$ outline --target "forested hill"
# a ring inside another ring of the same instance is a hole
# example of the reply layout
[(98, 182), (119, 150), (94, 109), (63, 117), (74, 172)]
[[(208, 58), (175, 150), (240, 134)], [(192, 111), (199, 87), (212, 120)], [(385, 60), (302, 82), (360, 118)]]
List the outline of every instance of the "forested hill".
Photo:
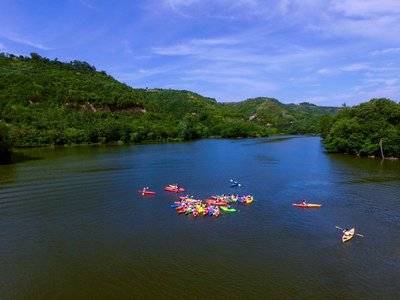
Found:
[(6, 131), (8, 136), (4, 140), (17, 146), (35, 146), (40, 145), (82, 143), (135, 142), (185, 140), (206, 137), (249, 137), (266, 136), (273, 133), (318, 133), (320, 116), (336, 113), (337, 108), (320, 107), (307, 103), (285, 105), (275, 99), (267, 98), (250, 99), (239, 103), (219, 103), (215, 100), (187, 91), (152, 89), (136, 89), (119, 82), (104, 72), (100, 72), (86, 62), (76, 61), (66, 63), (41, 57), (37, 54), (31, 54), (31, 57), (16, 56), (9, 54), (0, 54), (0, 121), (2, 136)]

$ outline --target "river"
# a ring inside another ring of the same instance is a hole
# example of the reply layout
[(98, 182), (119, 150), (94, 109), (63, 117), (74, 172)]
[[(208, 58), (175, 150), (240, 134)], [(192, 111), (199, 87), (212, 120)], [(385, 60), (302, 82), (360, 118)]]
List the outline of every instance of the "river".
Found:
[[(280, 299), (400, 299), (400, 162), (326, 154), (318, 137), (282, 137), (267, 139), (221, 140), (202, 140), (188, 143), (105, 147), (80, 147), (24, 150), (32, 159), (12, 165), (0, 166), (0, 299), (100, 299), (147, 298)], [(195, 218), (176, 214), (170, 206), (177, 197), (162, 191), (164, 185), (176, 182), (185, 186), (190, 194), (200, 198), (215, 194), (235, 192), (254, 194), (255, 202), (250, 206), (239, 206), (239, 212), (216, 219), (208, 217)], [(364, 237), (356, 237), (344, 245), (336, 226), (355, 227)], [(291, 204), (302, 199), (322, 204), (321, 209), (307, 210), (294, 208)], [(136, 191), (146, 185), (157, 192), (157, 196), (143, 198)], [(244, 186), (233, 190), (228, 184), (231, 178), (237, 178)]]

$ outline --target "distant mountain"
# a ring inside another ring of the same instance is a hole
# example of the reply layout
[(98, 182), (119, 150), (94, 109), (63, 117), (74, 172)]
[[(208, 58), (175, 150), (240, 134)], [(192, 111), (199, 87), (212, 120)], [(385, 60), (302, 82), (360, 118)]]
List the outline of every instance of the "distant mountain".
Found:
[(10, 141), (17, 146), (33, 146), (54, 144), (123, 142), (127, 143), (176, 141), (210, 137), (257, 137), (277, 133), (319, 133), (319, 121), (323, 115), (334, 115), (338, 109), (333, 107), (321, 107), (308, 103), (286, 105), (273, 98), (255, 98), (236, 103), (219, 103), (215, 100), (189, 91), (157, 89), (136, 89), (119, 82), (110, 76), (85, 62), (77, 61), (66, 63), (45, 58), (33, 53), (30, 57), (17, 56), (3, 53), (0, 57), (0, 118), (8, 129)]
[(233, 108), (250, 121), (254, 122), (263, 126), (276, 129), (277, 132), (282, 133), (305, 134), (310, 133), (315, 134), (319, 133), (319, 120), (322, 116), (335, 114), (339, 109), (335, 107), (323, 107), (304, 102), (299, 104), (284, 104), (273, 98), (258, 97), (260, 98), (249, 99), (241, 102), (230, 104)]

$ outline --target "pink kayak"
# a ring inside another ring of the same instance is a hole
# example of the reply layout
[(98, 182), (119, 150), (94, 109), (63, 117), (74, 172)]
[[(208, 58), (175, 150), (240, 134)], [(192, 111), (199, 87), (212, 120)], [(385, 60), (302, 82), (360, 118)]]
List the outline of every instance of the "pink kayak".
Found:
[(164, 190), (168, 192), (172, 192), (177, 193), (184, 192), (185, 190), (184, 188), (175, 186), (173, 185), (169, 185), (165, 187)]

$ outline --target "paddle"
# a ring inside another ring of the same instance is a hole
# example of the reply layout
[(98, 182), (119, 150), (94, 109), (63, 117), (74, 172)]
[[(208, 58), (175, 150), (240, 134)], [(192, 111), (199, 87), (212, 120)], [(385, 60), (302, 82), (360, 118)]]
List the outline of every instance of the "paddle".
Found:
[[(364, 235), (356, 233), (355, 235), (362, 237), (364, 237)], [(344, 229), (338, 226), (335, 226), (337, 229), (344, 230)]]

